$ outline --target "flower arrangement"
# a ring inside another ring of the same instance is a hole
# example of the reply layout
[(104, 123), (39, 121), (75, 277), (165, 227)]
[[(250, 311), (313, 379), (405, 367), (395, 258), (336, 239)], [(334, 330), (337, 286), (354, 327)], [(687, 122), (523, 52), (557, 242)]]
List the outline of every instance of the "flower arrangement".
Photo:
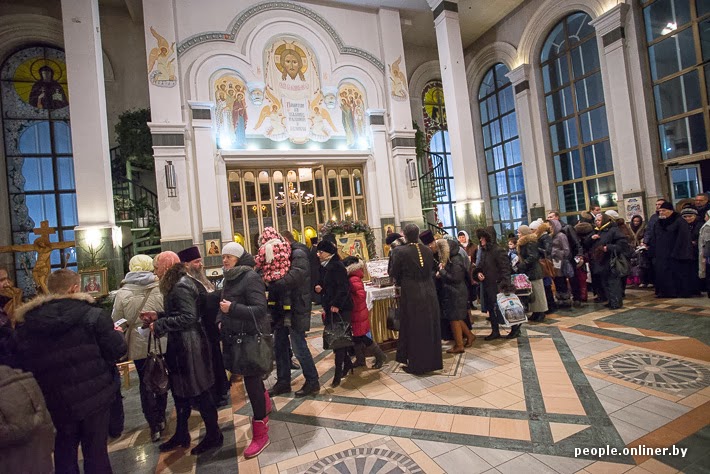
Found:
[(367, 223), (360, 221), (343, 220), (339, 221), (334, 221), (330, 220), (321, 227), (320, 231), (322, 235), (331, 234), (336, 235), (350, 233), (362, 233), (365, 237), (369, 258), (372, 259), (377, 258), (376, 246), (374, 233), (371, 228)]

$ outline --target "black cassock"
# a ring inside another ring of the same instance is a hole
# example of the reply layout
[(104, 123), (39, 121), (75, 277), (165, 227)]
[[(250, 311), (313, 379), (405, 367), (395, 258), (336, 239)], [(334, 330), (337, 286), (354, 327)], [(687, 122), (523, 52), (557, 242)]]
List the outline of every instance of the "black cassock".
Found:
[(693, 289), (689, 283), (694, 269), (697, 273), (697, 266), (693, 269), (693, 260), (690, 230), (684, 219), (678, 213), (674, 213), (666, 219), (659, 219), (653, 229), (650, 241), (651, 250), (655, 275), (656, 292), (659, 296), (669, 298), (690, 296)]
[(440, 324), (440, 315), (438, 299), (431, 271), (434, 264), (432, 251), (422, 244), (406, 244), (393, 249), (391, 256), (390, 274), (401, 288), (400, 307), (400, 328), (396, 359), (400, 363), (407, 365), (410, 373), (424, 373), (443, 369)]

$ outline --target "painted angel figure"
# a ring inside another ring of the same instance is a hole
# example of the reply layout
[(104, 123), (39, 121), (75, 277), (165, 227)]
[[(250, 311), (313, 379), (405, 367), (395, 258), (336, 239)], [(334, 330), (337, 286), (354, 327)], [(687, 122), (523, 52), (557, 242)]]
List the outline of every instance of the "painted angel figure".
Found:
[(265, 87), (265, 95), (271, 103), (271, 105), (267, 105), (262, 108), (259, 118), (254, 129), (256, 130), (260, 128), (266, 118), (268, 118), (270, 122), (270, 126), (265, 134), (273, 139), (282, 139), (286, 137), (285, 118), (283, 114), (283, 109), (281, 101), (274, 95), (270, 87)]
[(318, 90), (310, 104), (311, 113), (309, 118), (311, 123), (311, 138), (317, 141), (327, 141), (331, 133), (325, 127), (325, 121), (333, 131), (338, 131), (328, 111), (320, 105), (323, 100), (322, 92)]
[(407, 98), (407, 90), (405, 74), (400, 70), (401, 56), (390, 65), (390, 71), (391, 93), (394, 99), (403, 100)]
[(158, 46), (151, 49), (149, 54), (148, 67), (149, 73), (157, 65), (157, 74), (154, 80), (161, 81), (175, 81), (174, 64), (175, 58), (169, 59), (174, 53), (175, 45), (174, 41), (171, 46), (166, 39), (155, 31), (151, 25), (150, 31), (157, 41)]

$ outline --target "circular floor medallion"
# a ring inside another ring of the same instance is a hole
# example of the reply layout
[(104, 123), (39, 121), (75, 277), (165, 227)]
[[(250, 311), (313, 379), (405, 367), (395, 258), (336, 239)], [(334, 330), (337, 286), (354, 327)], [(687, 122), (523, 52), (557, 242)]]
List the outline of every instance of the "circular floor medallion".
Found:
[(417, 474), (423, 474), (423, 470), (410, 458), (403, 454), (383, 448), (354, 448), (321, 459), (307, 470), (305, 474), (337, 474), (360, 473), (382, 474), (386, 473)]
[(616, 354), (599, 361), (600, 368), (606, 373), (614, 377), (645, 386), (666, 389), (700, 389), (710, 385), (710, 370), (700, 365), (687, 361), (663, 355), (648, 353), (633, 352)]

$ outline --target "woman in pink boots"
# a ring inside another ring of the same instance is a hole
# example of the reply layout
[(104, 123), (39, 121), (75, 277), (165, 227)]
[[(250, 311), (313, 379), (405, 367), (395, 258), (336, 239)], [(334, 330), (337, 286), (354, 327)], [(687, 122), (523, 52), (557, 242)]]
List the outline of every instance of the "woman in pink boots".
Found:
[(268, 415), (271, 410), (271, 401), (263, 383), (264, 373), (243, 370), (233, 355), (233, 348), (240, 335), (271, 334), (270, 321), (268, 314), (264, 280), (253, 270), (254, 259), (239, 243), (231, 242), (223, 246), (222, 257), (224, 272), (224, 283), (220, 305), (221, 312), (218, 318), (222, 336), (225, 368), (235, 375), (242, 375), (246, 391), (254, 413), (252, 424), (252, 441), (244, 452), (245, 458), (252, 458), (261, 453), (270, 443), (268, 433)]

